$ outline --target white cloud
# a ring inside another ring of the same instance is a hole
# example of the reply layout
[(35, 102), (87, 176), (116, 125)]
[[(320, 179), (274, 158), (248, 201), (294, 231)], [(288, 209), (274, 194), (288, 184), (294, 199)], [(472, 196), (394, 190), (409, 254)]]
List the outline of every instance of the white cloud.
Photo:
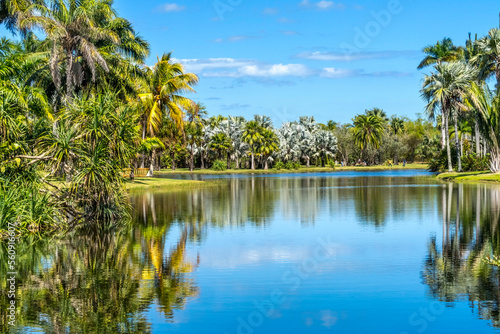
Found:
[(321, 77), (332, 78), (343, 78), (351, 76), (357, 74), (356, 71), (344, 69), (330, 68), (324, 68), (320, 74)]
[(331, 67), (327, 67), (320, 69), (316, 68), (312, 68), (302, 64), (269, 64), (253, 60), (226, 58), (211, 58), (209, 59), (174, 59), (174, 61), (182, 63), (187, 71), (195, 73), (207, 78), (234, 78), (240, 80), (247, 78), (252, 78), (260, 82), (270, 84), (290, 84), (290, 81), (284, 82), (272, 81), (278, 78), (321, 77), (334, 79), (358, 76), (381, 77), (404, 77), (412, 74), (395, 71), (369, 72), (359, 69), (346, 69)]
[(192, 72), (201, 72), (207, 70), (222, 69), (242, 67), (247, 65), (254, 64), (254, 61), (244, 60), (239, 60), (231, 58), (211, 58), (207, 59), (174, 59), (174, 61), (182, 63), (187, 71)]
[(167, 3), (158, 7), (159, 10), (165, 12), (178, 12), (183, 11), (187, 7), (179, 5), (175, 3)]
[(325, 61), (352, 61), (374, 59), (387, 59), (399, 57), (410, 56), (410, 57), (419, 53), (416, 51), (389, 51), (367, 52), (354, 53), (344, 52), (323, 52), (318, 51), (314, 52), (305, 52), (297, 55), (296, 58)]
[(341, 3), (337, 3), (332, 1), (323, 0), (316, 2), (312, 2), (309, 0), (303, 0), (300, 4), (300, 6), (306, 7), (310, 7), (315, 8), (319, 10), (341, 9), (345, 9), (345, 5)]
[(233, 71), (213, 72), (205, 73), (204, 77), (231, 77), (235, 78), (246, 77), (300, 77), (309, 76), (315, 72), (306, 66), (301, 64), (274, 64), (270, 65), (264, 64), (253, 64), (242, 66)]

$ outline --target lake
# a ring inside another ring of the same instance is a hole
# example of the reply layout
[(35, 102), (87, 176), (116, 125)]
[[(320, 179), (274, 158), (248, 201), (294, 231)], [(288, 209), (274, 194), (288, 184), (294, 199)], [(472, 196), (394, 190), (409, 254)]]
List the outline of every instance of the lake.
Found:
[[(17, 246), (20, 255), (18, 315), (18, 332), (76, 333), (384, 333), (500, 333), (500, 270), (483, 260), (490, 254), (500, 254), (500, 186), (485, 184), (458, 184), (437, 182), (425, 171), (395, 170), (380, 172), (343, 172), (299, 174), (200, 176), (195, 178), (213, 181), (214, 185), (194, 190), (161, 191), (133, 194), (130, 199), (134, 212), (133, 223), (106, 231), (74, 231), (68, 235), (45, 238), (25, 237)], [(1, 310), (6, 308), (5, 283), (2, 279)], [(0, 254), (3, 264), (7, 252), (4, 246)], [(3, 313), (2, 328), (7, 329)]]

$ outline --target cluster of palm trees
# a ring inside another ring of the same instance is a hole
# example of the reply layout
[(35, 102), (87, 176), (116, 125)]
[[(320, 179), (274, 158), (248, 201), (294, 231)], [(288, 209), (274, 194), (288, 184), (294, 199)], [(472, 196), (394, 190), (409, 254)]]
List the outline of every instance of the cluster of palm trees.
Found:
[(149, 53), (149, 44), (136, 33), (129, 21), (118, 16), (110, 1), (102, 0), (52, 0), (42, 1), (20, 0), (16, 1), (0, 1), (0, 22), (20, 38), (15, 42), (6, 38), (0, 39), (0, 208), (0, 230), (8, 223), (18, 219), (22, 228), (29, 230), (50, 226), (64, 226), (69, 222), (89, 221), (94, 222), (112, 222), (127, 216), (129, 212), (127, 202), (123, 195), (123, 169), (131, 167), (131, 163), (143, 164), (148, 157), (169, 143), (158, 139), (168, 126), (178, 129), (186, 136), (193, 129), (183, 128), (185, 111), (195, 109), (195, 103), (182, 95), (192, 91), (199, 78), (194, 74), (185, 72), (181, 64), (175, 62), (169, 53), (162, 55), (154, 66), (145, 66), (145, 60)]
[[(457, 171), (462, 171), (462, 161), (466, 155), (472, 153), (478, 157), (489, 155), (489, 167), (492, 172), (500, 172), (500, 148), (499, 144), (500, 130), (498, 120), (500, 112), (499, 96), (500, 80), (500, 29), (491, 29), (486, 37), (472, 39), (470, 35), (464, 46), (455, 46), (450, 39), (446, 38), (434, 45), (428, 46), (423, 50), (427, 55), (417, 67), (421, 69), (433, 65), (433, 72), (424, 76), (421, 93), (427, 104), (426, 109), (430, 118), (435, 119), (440, 118), (441, 136), (441, 149), (446, 150), (447, 164), (447, 170), (452, 171), (455, 165)], [(464, 139), (471, 143), (471, 152), (465, 152), (463, 143)], [(455, 159), (453, 159), (451, 140), (454, 140)], [(495, 79), (496, 83), (494, 89), (492, 83)]]
[(255, 115), (253, 119), (247, 120), (241, 116), (235, 117), (214, 116), (209, 118), (204, 118), (206, 111), (202, 104), (198, 104), (193, 107), (187, 109), (187, 119), (182, 127), (185, 131), (186, 140), (182, 141), (182, 133), (178, 128), (172, 127), (173, 131), (177, 131), (178, 146), (166, 145), (164, 151), (173, 152), (169, 161), (171, 167), (175, 169), (176, 161), (187, 164), (192, 171), (197, 166), (203, 169), (214, 165), (216, 161), (225, 161), (225, 167), (238, 169), (246, 166), (253, 170), (260, 167), (265, 170), (278, 161), (283, 162), (305, 163), (309, 167), (312, 160), (324, 166), (328, 159), (333, 158), (336, 152), (336, 140), (332, 131), (328, 130), (326, 125), (316, 122), (314, 117), (300, 117), (299, 121), (283, 123), (280, 128), (274, 128), (272, 121), (268, 116)]

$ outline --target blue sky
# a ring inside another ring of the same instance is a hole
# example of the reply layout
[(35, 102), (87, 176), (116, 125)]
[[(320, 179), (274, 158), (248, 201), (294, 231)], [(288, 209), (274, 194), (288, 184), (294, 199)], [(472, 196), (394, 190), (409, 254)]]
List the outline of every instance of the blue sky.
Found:
[(313, 115), (322, 123), (330, 119), (348, 123), (353, 116), (368, 108), (377, 107), (384, 109), (389, 115), (396, 114), (412, 117), (423, 111), (424, 104), (419, 95), (422, 73), (415, 68), (423, 56), (420, 51), (423, 47), (445, 37), (451, 37), (456, 44), (464, 43), (469, 33), (485, 35), (489, 29), (498, 26), (499, 1), (484, 0), (473, 3), (469, 1), (387, 0), (376, 1), (278, 0), (169, 0), (165, 2), (152, 0), (114, 0), (119, 15), (131, 20), (137, 31), (150, 42), (152, 52), (148, 63), (153, 64), (157, 56), (169, 51), (186, 66), (187, 70), (197, 73), (201, 79), (196, 94), (189, 97), (206, 105), (210, 115), (241, 115), (249, 117), (256, 113), (271, 116), (277, 124), (297, 118), (302, 115)]

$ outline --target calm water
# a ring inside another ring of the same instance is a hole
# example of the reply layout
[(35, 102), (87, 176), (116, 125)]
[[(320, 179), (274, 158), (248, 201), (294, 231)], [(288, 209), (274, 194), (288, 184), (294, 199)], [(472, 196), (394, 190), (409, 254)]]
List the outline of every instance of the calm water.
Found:
[[(20, 269), (18, 320), (20, 332), (74, 333), (347, 333), (498, 333), (500, 326), (500, 278), (498, 270), (481, 260), (489, 254), (500, 254), (500, 186), (438, 183), (416, 171), (391, 171), (387, 172), (340, 172), (336, 173), (259, 176), (225, 176), (210, 187), (190, 191), (144, 193), (132, 196), (131, 202), (135, 210), (134, 223), (106, 233), (75, 232), (63, 239), (23, 240), (18, 246)], [(5, 283), (2, 279), (2, 325), (5, 330)], [(5, 246), (0, 253), (3, 265), (5, 261)], [(2, 278), (7, 270), (2, 266)]]

